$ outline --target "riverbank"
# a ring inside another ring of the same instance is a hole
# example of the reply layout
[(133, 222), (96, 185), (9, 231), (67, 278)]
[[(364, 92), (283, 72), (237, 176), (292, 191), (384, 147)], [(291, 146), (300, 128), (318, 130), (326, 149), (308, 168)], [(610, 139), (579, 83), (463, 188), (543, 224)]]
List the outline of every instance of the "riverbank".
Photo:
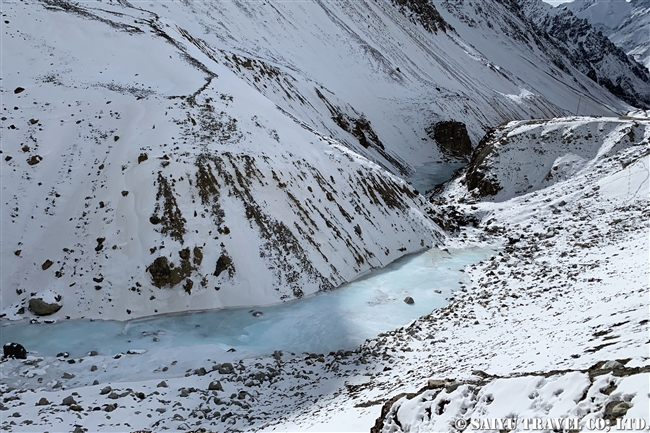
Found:
[[(638, 145), (617, 146), (610, 142), (566, 178), (532, 192), (501, 201), (472, 199), (457, 181), (441, 196), (439, 205), (451, 213), (481, 220), (477, 228), (461, 228), (454, 239), (457, 248), (487, 242), (505, 242), (504, 249), (490, 258), (465, 269), (469, 281), (447, 305), (402, 327), (368, 340), (354, 350), (297, 354), (275, 352), (272, 356), (240, 360), (236, 351), (223, 358), (207, 350), (190, 353), (179, 351), (161, 352), (147, 375), (70, 389), (66, 379), (58, 378), (60, 385), (51, 390), (2, 387), (5, 431), (72, 430), (77, 425), (90, 431), (189, 430), (201, 427), (216, 431), (368, 431), (374, 424), (382, 431), (438, 429), (456, 431), (446, 420), (480, 415), (491, 395), (497, 403), (492, 407), (516, 411), (519, 406), (505, 405), (508, 396), (518, 395), (517, 401), (531, 400), (526, 416), (578, 417), (583, 420), (603, 417), (610, 402), (629, 402), (631, 417), (647, 416), (648, 357), (648, 234), (650, 230), (648, 180), (647, 131), (637, 136)], [(69, 364), (66, 359), (11, 361), (20, 364), (16, 374), (30, 375), (35, 370), (66, 372), (70, 369), (124, 371), (147, 355), (136, 353), (115, 357), (85, 357), (81, 363)], [(604, 361), (616, 361), (634, 375), (617, 376), (614, 367), (592, 382), (588, 370), (600, 371)], [(625, 124), (612, 129), (610, 137), (624, 139)], [(577, 394), (590, 396), (588, 400), (571, 399)], [(419, 397), (408, 400), (402, 393), (413, 393)], [(420, 391), (432, 383), (433, 392)], [(42, 397), (48, 402), (36, 407)]]

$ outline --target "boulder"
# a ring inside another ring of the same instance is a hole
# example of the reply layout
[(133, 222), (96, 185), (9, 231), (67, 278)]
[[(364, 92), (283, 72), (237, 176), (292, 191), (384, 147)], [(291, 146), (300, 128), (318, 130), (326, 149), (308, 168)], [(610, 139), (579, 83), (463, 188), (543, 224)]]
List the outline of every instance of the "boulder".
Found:
[(405, 304), (406, 303), (410, 305), (413, 304), (414, 304), (414, 299), (412, 297), (408, 296), (404, 299)]
[(66, 405), (69, 406), (73, 405), (77, 403), (72, 396), (67, 396), (69, 397), (65, 397), (62, 402), (62, 405)]
[(221, 374), (230, 374), (234, 373), (234, 369), (231, 363), (225, 363), (220, 366), (219, 365), (218, 372)]
[(26, 359), (26, 350), (20, 343), (10, 342), (12, 343), (7, 343), (3, 346), (4, 356), (6, 358), (22, 359)]
[(34, 314), (38, 316), (45, 316), (50, 315), (55, 313), (61, 309), (62, 305), (55, 303), (48, 303), (44, 301), (40, 298), (33, 298), (29, 300), (29, 310)]
[(219, 391), (223, 391), (223, 389), (222, 385), (220, 381), (216, 380), (211, 382), (208, 387), (208, 390)]

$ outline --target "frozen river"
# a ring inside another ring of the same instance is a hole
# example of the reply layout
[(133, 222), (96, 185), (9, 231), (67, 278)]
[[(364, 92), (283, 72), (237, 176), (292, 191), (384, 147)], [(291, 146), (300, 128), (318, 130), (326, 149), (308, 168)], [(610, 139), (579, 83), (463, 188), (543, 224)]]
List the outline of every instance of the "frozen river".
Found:
[[(30, 324), (26, 322), (2, 325), (2, 342), (15, 341), (24, 345), (28, 351), (44, 356), (53, 356), (66, 350), (73, 357), (80, 357), (95, 349), (101, 355), (111, 355), (129, 350), (142, 350), (153, 351), (184, 347), (209, 345), (221, 352), (234, 348), (239, 355), (255, 356), (282, 350), (299, 353), (304, 352), (327, 353), (333, 350), (352, 348), (366, 339), (399, 327), (446, 304), (446, 298), (459, 287), (466, 275), (460, 270), (470, 263), (475, 263), (487, 257), (493, 251), (486, 249), (466, 249), (445, 251), (434, 249), (400, 259), (382, 270), (376, 271), (336, 290), (319, 294), (299, 300), (268, 307), (211, 311), (152, 317), (125, 322), (76, 320), (63, 321), (53, 324)], [(416, 302), (410, 306), (404, 302), (405, 296), (411, 296)]]

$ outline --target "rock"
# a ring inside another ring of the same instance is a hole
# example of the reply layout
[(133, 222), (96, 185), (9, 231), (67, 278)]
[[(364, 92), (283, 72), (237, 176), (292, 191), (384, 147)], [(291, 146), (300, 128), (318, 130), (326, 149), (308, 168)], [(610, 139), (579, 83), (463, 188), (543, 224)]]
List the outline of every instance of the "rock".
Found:
[(200, 367), (199, 369), (194, 370), (194, 373), (199, 376), (203, 376), (207, 374), (207, 372), (205, 368), (204, 367)]
[(62, 376), (63, 379), (71, 379), (75, 377), (75, 375), (67, 372), (64, 372)]
[(99, 381), (98, 380), (94, 380), (92, 384), (93, 386), (95, 385), (99, 385)]
[(42, 397), (36, 404), (36, 406), (40, 406), (49, 405), (50, 403), (46, 398)]
[(113, 390), (112, 389), (110, 386), (106, 386), (100, 391), (100, 395), (104, 395), (109, 393)]
[(112, 399), (118, 399), (119, 397), (118, 393), (112, 392), (107, 396), (107, 398)]
[(165, 381), (161, 381), (161, 382), (157, 384), (157, 387), (167, 388), (168, 386), (166, 382)]
[(77, 404), (77, 403), (72, 396), (67, 396), (69, 397), (64, 398), (62, 402), (63, 405), (72, 406), (70, 405)]
[(49, 259), (47, 259), (42, 265), (42, 270), (46, 270), (50, 268), (53, 264), (53, 262)]
[(445, 386), (445, 380), (428, 379), (428, 388), (441, 388)]
[(408, 296), (404, 299), (405, 304), (406, 303), (410, 305), (413, 304), (414, 304), (414, 299), (412, 297)]
[(95, 365), (93, 365), (90, 367), (90, 371), (93, 372), (97, 370), (99, 368)]
[(59, 358), (67, 358), (69, 357), (69, 353), (67, 352), (61, 352), (57, 353), (56, 357)]
[(39, 155), (32, 155), (31, 157), (26, 160), (29, 165), (35, 165), (39, 163), (43, 160), (43, 157)]
[(220, 366), (219, 365), (218, 372), (221, 374), (230, 374), (234, 373), (234, 369), (231, 363), (225, 363)]
[(91, 350), (88, 354), (88, 356), (97, 356), (98, 354), (98, 352), (94, 350), (92, 352)]
[(607, 404), (606, 407), (604, 417), (606, 419), (614, 419), (618, 418), (623, 417), (632, 406), (631, 404), (627, 402), (618, 401), (614, 401)]
[(26, 359), (26, 349), (19, 343), (12, 342), (10, 343), (6, 343), (3, 347), (4, 357), (7, 358), (22, 359)]
[(623, 364), (614, 360), (611, 360), (606, 362), (601, 366), (602, 371), (603, 370), (613, 370), (615, 369), (624, 368)]
[(472, 145), (464, 123), (451, 120), (449, 121), (441, 121), (431, 126), (426, 129), (427, 134), (436, 141), (439, 147), (442, 152), (458, 158), (468, 159), (472, 153)]
[(217, 380), (210, 383), (208, 387), (208, 390), (219, 391), (224, 391), (222, 386), (221, 382)]
[(38, 316), (45, 316), (53, 314), (60, 310), (62, 307), (62, 305), (55, 303), (48, 303), (44, 301), (40, 298), (33, 298), (29, 300), (29, 310), (34, 314)]
[(166, 412), (166, 408), (158, 408), (157, 407), (156, 412), (161, 413), (161, 414)]
[(14, 91), (15, 94), (17, 94), (21, 93), (26, 90), (25, 89), (21, 87), (17, 87)]

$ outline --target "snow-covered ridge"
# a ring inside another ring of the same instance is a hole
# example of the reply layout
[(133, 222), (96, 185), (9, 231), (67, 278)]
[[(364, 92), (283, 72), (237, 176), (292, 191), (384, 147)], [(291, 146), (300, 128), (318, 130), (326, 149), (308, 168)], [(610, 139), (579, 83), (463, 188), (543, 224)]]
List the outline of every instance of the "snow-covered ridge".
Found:
[(618, 119), (579, 117), (546, 121), (540, 120), (512, 122), (497, 128), (485, 137), (477, 149), (465, 173), (458, 181), (467, 188), (469, 196), (501, 202), (526, 193), (531, 193), (572, 178), (586, 171), (594, 170), (602, 159), (611, 157), (622, 149), (630, 147), (642, 150), (648, 146), (648, 142), (650, 122), (647, 117), (639, 117), (632, 121), (632, 117), (625, 116)]
[(562, 6), (570, 10), (578, 17), (586, 20), (605, 35), (615, 44), (620, 47), (629, 55), (650, 70), (650, 4), (649, 0), (616, 1), (610, 0), (604, 1), (582, 0), (575, 0)]

